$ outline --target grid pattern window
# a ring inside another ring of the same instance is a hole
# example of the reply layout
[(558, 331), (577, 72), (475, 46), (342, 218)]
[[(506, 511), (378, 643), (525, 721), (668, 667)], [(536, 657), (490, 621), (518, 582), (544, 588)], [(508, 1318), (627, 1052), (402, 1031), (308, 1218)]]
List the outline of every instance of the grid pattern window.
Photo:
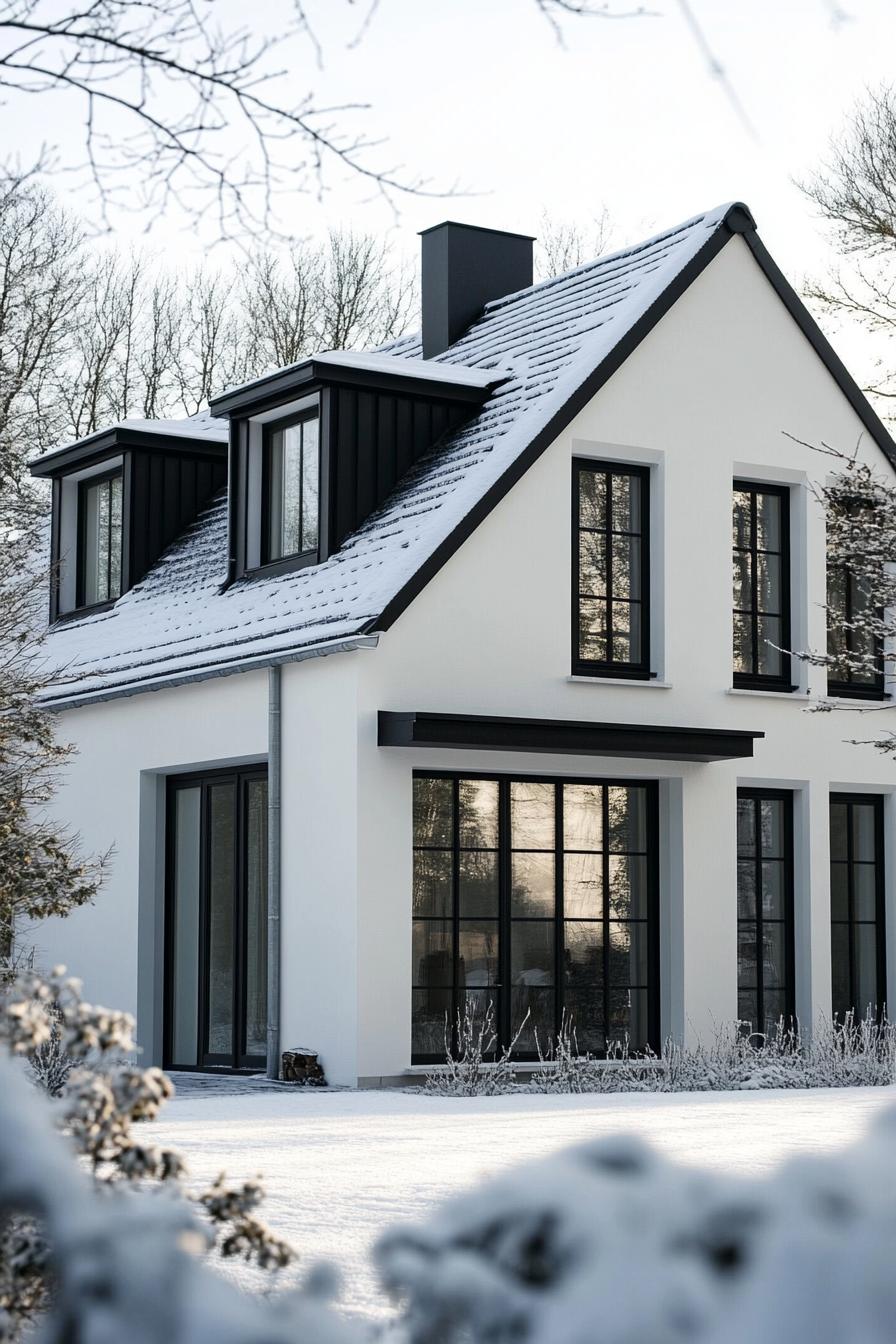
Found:
[(863, 628), (869, 615), (873, 614), (867, 585), (846, 566), (834, 565), (829, 562), (827, 572), (827, 651), (831, 661), (828, 672), (828, 689), (831, 694), (878, 699), (884, 695), (883, 652), (880, 641), (873, 632)]
[(319, 418), (316, 411), (287, 422), (266, 427), (264, 434), (263, 473), (264, 509), (262, 563), (270, 563), (298, 556), (316, 554), (319, 540), (319, 505), (320, 483)]
[(602, 1055), (611, 1044), (627, 1040), (632, 1051), (659, 1044), (655, 785), (421, 775), (414, 778), (413, 996), (412, 1027), (414, 1063), (434, 1062), (444, 1057), (446, 1029), (453, 1045), (457, 1015), (471, 1008), (480, 1020), (491, 1002), (501, 1048), (512, 1041), (522, 1026), (515, 1050), (521, 1058), (532, 1058), (551, 1041), (565, 1013), (582, 1049)]
[(573, 592), (573, 671), (645, 678), (650, 675), (649, 626), (649, 472), (647, 468), (597, 465), (581, 461), (574, 463)]
[(115, 600), (121, 595), (122, 575), (122, 473), (117, 471), (98, 478), (91, 478), (79, 484), (79, 549), (77, 591), (77, 606), (91, 606)]
[(733, 569), (734, 685), (791, 689), (791, 658), (786, 651), (790, 643), (789, 523), (790, 492), (788, 488), (735, 481), (733, 497)]
[(849, 1011), (859, 1020), (870, 1011), (874, 1017), (882, 1014), (886, 999), (885, 958), (883, 822), (883, 801), (881, 797), (845, 794), (832, 795), (830, 805), (831, 887), (832, 1013), (841, 1022)]
[(749, 790), (738, 790), (737, 811), (738, 1012), (738, 1016), (745, 1029), (772, 1039), (777, 1035), (780, 1019), (789, 1028), (795, 1013), (794, 990), (793, 873), (793, 798), (789, 792)]

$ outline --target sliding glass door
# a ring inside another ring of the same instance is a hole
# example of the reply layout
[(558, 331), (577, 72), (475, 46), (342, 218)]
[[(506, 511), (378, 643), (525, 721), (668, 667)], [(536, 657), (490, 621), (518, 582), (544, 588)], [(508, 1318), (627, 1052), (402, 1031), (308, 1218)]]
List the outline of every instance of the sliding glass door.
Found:
[(173, 1068), (261, 1069), (266, 1056), (267, 936), (267, 782), (265, 770), (257, 768), (174, 778), (169, 781), (166, 928), (166, 1066)]

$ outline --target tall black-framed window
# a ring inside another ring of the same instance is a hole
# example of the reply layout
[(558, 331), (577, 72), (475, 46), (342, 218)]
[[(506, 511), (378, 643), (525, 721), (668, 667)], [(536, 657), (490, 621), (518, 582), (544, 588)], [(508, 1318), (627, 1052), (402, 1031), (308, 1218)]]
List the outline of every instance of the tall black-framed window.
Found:
[(263, 1069), (266, 1059), (267, 1003), (267, 775), (263, 767), (170, 777), (168, 785), (165, 947), (165, 1066), (171, 1068)]
[(264, 426), (263, 433), (262, 488), (263, 502), (261, 560), (265, 564), (300, 556), (315, 555), (319, 544), (320, 451), (319, 416), (315, 408), (291, 419)]
[(832, 1013), (840, 1022), (851, 1010), (859, 1020), (870, 1010), (875, 1016), (883, 1013), (886, 997), (883, 798), (875, 795), (832, 794), (830, 801), (832, 1001)]
[(791, 690), (790, 623), (790, 490), (786, 487), (735, 480), (733, 495), (733, 538), (734, 686)]
[(794, 902), (793, 795), (788, 791), (760, 789), (739, 789), (737, 799), (738, 1019), (753, 1032), (775, 1037), (780, 1019), (789, 1027), (795, 1015), (794, 972)]
[(573, 672), (645, 679), (650, 676), (649, 543), (649, 469), (644, 467), (607, 465), (577, 459), (573, 465)]
[(828, 668), (828, 693), (837, 696), (880, 700), (884, 695), (884, 656), (882, 643), (874, 631), (868, 631), (865, 620), (873, 611), (867, 585), (846, 566), (833, 564), (829, 559), (827, 570), (827, 651), (831, 662)]
[(493, 1003), (501, 1046), (510, 1042), (529, 1013), (516, 1047), (519, 1058), (535, 1057), (537, 1039), (545, 1048), (567, 1012), (581, 1049), (602, 1055), (610, 1044), (628, 1039), (632, 1051), (659, 1045), (659, 998), (657, 792), (654, 783), (418, 773), (414, 777), (414, 841), (412, 1059), (419, 1064), (443, 1058), (446, 1018), (450, 1031), (466, 1005), (480, 1015)]
[(122, 576), (122, 471), (118, 469), (98, 477), (91, 477), (78, 484), (78, 538), (76, 600), (79, 607), (96, 605), (116, 600), (121, 594)]

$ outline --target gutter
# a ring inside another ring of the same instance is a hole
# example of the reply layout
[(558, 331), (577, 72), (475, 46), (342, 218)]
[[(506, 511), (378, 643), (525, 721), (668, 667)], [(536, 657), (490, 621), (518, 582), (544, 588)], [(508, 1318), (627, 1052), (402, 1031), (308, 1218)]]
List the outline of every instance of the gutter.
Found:
[(379, 633), (352, 636), (309, 645), (280, 654), (261, 654), (246, 659), (234, 659), (213, 665), (199, 665), (181, 672), (150, 677), (117, 687), (50, 698), (41, 696), (36, 702), (41, 708), (51, 712), (61, 711), (131, 696), (259, 669), (279, 667), (285, 664), (333, 654), (378, 647)]

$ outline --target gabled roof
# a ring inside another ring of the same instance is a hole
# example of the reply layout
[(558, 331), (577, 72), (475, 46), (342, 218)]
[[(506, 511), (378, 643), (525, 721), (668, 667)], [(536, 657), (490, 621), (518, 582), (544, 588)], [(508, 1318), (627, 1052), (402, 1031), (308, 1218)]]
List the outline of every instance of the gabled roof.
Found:
[[(490, 304), (464, 337), (424, 367), (430, 370), (477, 370), (505, 376), (473, 420), (447, 437), (404, 478), (385, 504), (326, 562), (287, 574), (241, 580), (225, 588), (227, 553), (226, 501), (222, 495), (113, 609), (61, 625), (49, 638), (49, 655), (60, 671), (45, 697), (48, 702), (80, 703), (343, 647), (388, 627), (537, 457), (602, 386), (734, 234), (740, 234), (872, 436), (896, 465), (896, 445), (760, 242), (747, 208), (728, 204), (698, 216), (647, 241)], [(401, 339), (373, 357), (417, 362), (420, 354), (419, 337)]]

